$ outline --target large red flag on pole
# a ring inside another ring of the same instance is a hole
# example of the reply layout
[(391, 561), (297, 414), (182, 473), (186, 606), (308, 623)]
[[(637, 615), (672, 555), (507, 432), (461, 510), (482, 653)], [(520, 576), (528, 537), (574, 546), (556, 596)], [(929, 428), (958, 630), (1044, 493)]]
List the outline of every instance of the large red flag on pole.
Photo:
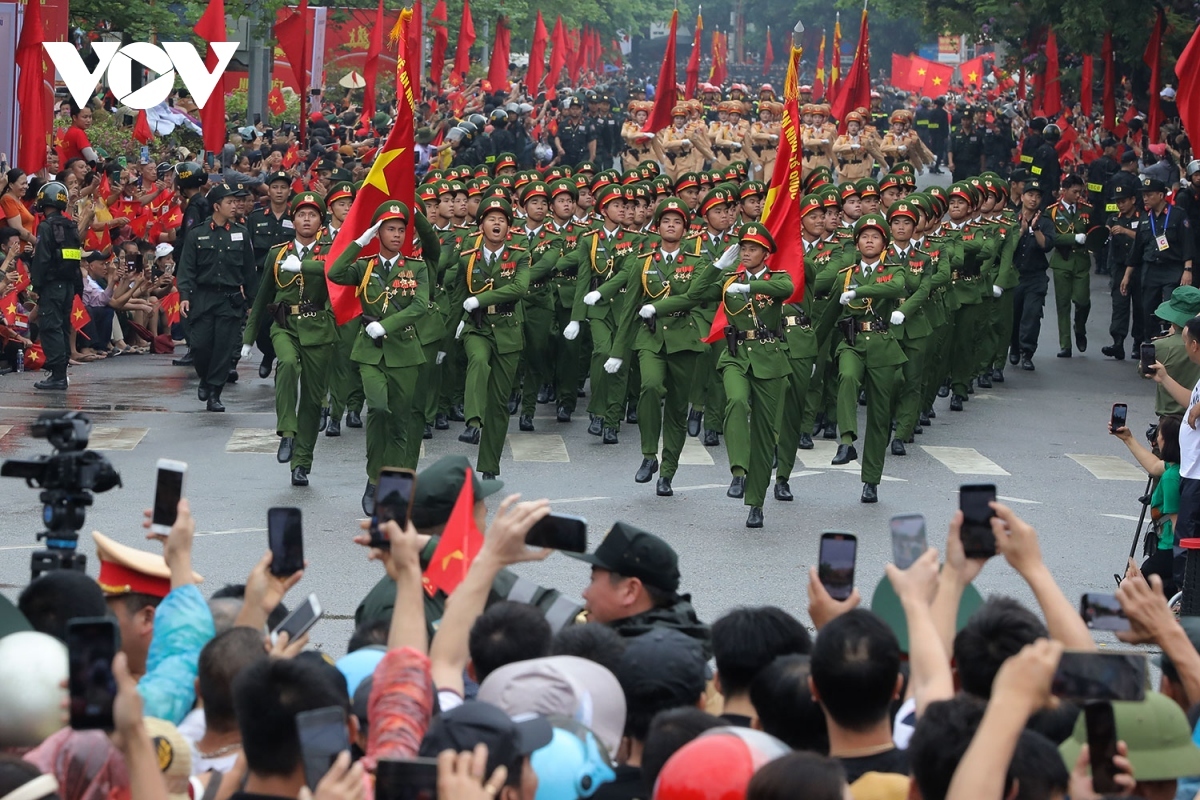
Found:
[(1112, 30), (1110, 29), (1105, 33), (1102, 51), (1102, 58), (1104, 62), (1103, 108), (1102, 117), (1102, 127), (1111, 132), (1116, 126), (1115, 85), (1115, 65), (1112, 41)]
[(655, 88), (655, 98), (652, 110), (641, 130), (647, 133), (656, 133), (670, 125), (672, 120), (672, 113), (677, 100), (676, 71), (676, 37), (678, 18), (678, 8), (672, 14), (664, 56)]
[(383, 0), (378, 0), (374, 24), (368, 32), (369, 39), (363, 74), (365, 83), (364, 90), (362, 119), (367, 125), (371, 124), (376, 112), (376, 90), (379, 59), (382, 49), (384, 18)]
[(910, 82), (910, 76), (912, 61), (911, 57), (897, 53), (893, 53), (891, 57), (891, 85), (904, 91), (919, 91), (919, 87), (914, 87)]
[(556, 88), (567, 59), (566, 53), (568, 45), (566, 37), (566, 30), (560, 14), (556, 20), (551, 39), (552, 46), (547, 77), (547, 97), (553, 101), (556, 97)]
[[(419, 73), (419, 65), (410, 68), (407, 62), (408, 25), (412, 24), (413, 10), (404, 9), (390, 41), (397, 49), (396, 79), (398, 102), (394, 125), (385, 142), (376, 155), (370, 170), (356, 196), (342, 228), (330, 247), (326, 260), (327, 269), (351, 242), (370, 227), (372, 218), (381, 204), (388, 200), (399, 200), (412, 209), (415, 184), (414, 143), (413, 120), (416, 108), (412, 73), (414, 69)], [(361, 314), (361, 307), (356, 294), (357, 287), (339, 285), (327, 281), (331, 302), (338, 324), (343, 324)]]
[(545, 73), (545, 55), (549, 36), (540, 9), (536, 16), (535, 26), (526, 78), (527, 91), (530, 96), (536, 97), (540, 90), (540, 86)]
[(763, 76), (767, 75), (774, 60), (774, 55), (770, 31), (770, 27), (768, 24), (766, 34), (766, 40), (765, 51), (763, 61)]
[(718, 87), (724, 84), (728, 76), (727, 63), (727, 34), (714, 30), (712, 38), (712, 66), (709, 81)]
[(830, 60), (830, 69), (828, 86), (826, 88), (826, 102), (833, 104), (841, 88), (840, 68), (841, 58), (841, 44), (840, 11), (835, 14), (835, 25), (832, 40), (832, 50)]
[(861, 18), (859, 39), (856, 48), (854, 59), (849, 72), (831, 107), (831, 115), (840, 121), (845, 120), (847, 114), (857, 108), (868, 108), (871, 102), (870, 93), (870, 75), (868, 15), (865, 0)]
[(469, 0), (464, 0), (454, 64), (450, 81), (454, 86), (462, 83), (470, 68), (470, 50), (476, 40), (476, 34), (471, 13)]
[(1154, 28), (1143, 57), (1143, 61), (1149, 67), (1151, 72), (1149, 90), (1149, 108), (1147, 124), (1149, 139), (1150, 143), (1157, 143), (1160, 135), (1160, 128), (1163, 123), (1160, 96), (1161, 86), (1161, 63), (1162, 41), (1164, 22), (1164, 10), (1160, 7), (1157, 13)]
[(1059, 59), (1056, 35), (1052, 28), (1047, 32), (1046, 47), (1046, 64), (1042, 81), (1043, 91), (1038, 98), (1043, 114), (1050, 119), (1056, 118), (1062, 112), (1061, 91), (1061, 83), (1059, 73)]
[(814, 80), (812, 88), (811, 96), (813, 100), (822, 100), (825, 95), (826, 88), (825, 84), (826, 80), (826, 71), (825, 67), (826, 61), (826, 35), (824, 29), (822, 31), (817, 60)]
[(702, 44), (703, 23), (701, 10), (698, 6), (696, 22), (693, 38), (691, 51), (685, 73), (686, 77), (685, 90), (685, 99), (690, 100), (694, 98), (698, 87)]
[[(422, 68), (421, 55), (422, 51), (424, 18), (423, 13), (422, 0), (413, 0), (412, 11), (412, 17), (407, 24), (404, 54), (409, 83), (416, 95), (420, 95)], [(398, 85), (397, 94), (400, 90)]]
[[(219, 81), (217, 86), (200, 112), (204, 149), (211, 153), (219, 153), (223, 148), (226, 136), (225, 105), (225, 94)], [(224, 0), (212, 0), (194, 27), (194, 33), (208, 44), (205, 59), (206, 68), (211, 72), (216, 69), (219, 59), (211, 43), (225, 41), (227, 37), (224, 7)]]
[(275, 25), (275, 35), (280, 48), (286, 57), (294, 75), (299, 92), (301, 105), (298, 123), (299, 127), (299, 141), (305, 142), (308, 112), (310, 53), (308, 46), (308, 0), (300, 0), (299, 5), (290, 16)]
[(47, 147), (51, 130), (51, 120), (46, 98), (45, 65), (43, 56), (44, 28), (40, 0), (31, 0), (26, 4), (23, 24), (16, 50), (16, 63), (20, 70), (17, 89), (17, 99), (21, 117), (16, 164), (22, 171), (31, 174), (41, 170), (46, 164)]
[(1084, 115), (1091, 118), (1093, 103), (1094, 63), (1092, 55), (1088, 54), (1083, 56), (1081, 70), (1080, 104)]
[(579, 29), (567, 30), (566, 37), (567, 42), (566, 59), (566, 66), (568, 73), (568, 77), (573, 85), (578, 85), (580, 73), (581, 52), (580, 48), (581, 40)]
[(507, 91), (508, 85), (508, 70), (510, 55), (511, 36), (506, 15), (500, 15), (497, 20), (495, 38), (492, 51), (488, 77), (494, 92)]
[(445, 54), (448, 43), (448, 15), (445, 0), (438, 0), (430, 15), (430, 24), (433, 30), (433, 39), (430, 63), (430, 81), (440, 91), (442, 83), (445, 63)]
[(1175, 70), (1178, 80), (1178, 90), (1176, 96), (1177, 107), (1186, 133), (1190, 141), (1200, 141), (1200, 29), (1196, 30), (1176, 62)]

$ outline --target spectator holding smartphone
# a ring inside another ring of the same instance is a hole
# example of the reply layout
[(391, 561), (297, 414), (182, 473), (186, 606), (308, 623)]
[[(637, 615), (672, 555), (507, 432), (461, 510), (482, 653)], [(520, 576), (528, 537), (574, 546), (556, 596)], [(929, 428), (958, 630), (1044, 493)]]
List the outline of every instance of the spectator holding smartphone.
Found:
[(1149, 450), (1137, 442), (1129, 428), (1123, 427), (1109, 431), (1122, 441), (1150, 476), (1157, 478), (1150, 500), (1151, 530), (1157, 532), (1155, 549), (1140, 567), (1143, 573), (1160, 575), (1167, 598), (1174, 595), (1177, 590), (1173, 577), (1173, 568), (1176, 521), (1180, 498), (1180, 459), (1179, 432), (1182, 419), (1178, 415), (1160, 417), (1155, 436), (1155, 451)]
[[(1153, 379), (1165, 389), (1177, 403), (1186, 408), (1185, 422), (1179, 430), (1180, 466), (1180, 500), (1175, 527), (1176, 540), (1193, 537), (1197, 521), (1200, 516), (1200, 432), (1196, 427), (1200, 414), (1200, 380), (1190, 389), (1180, 384), (1166, 369), (1159, 360), (1151, 367)], [(1189, 361), (1200, 366), (1200, 318), (1192, 318), (1185, 323), (1182, 332), (1182, 340)], [(1175, 575), (1177, 585), (1182, 583), (1182, 575)]]

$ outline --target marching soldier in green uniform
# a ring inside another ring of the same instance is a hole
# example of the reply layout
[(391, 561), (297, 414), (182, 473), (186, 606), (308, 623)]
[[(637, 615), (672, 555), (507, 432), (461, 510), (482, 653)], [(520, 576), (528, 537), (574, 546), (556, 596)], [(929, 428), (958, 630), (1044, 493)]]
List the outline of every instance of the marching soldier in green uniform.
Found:
[[(1020, 238), (1018, 230), (1019, 226), (1015, 211), (1006, 207), (1009, 197), (1009, 187), (1007, 182), (997, 176), (990, 174), (984, 177), (984, 184), (992, 193), (994, 200), (991, 212), (991, 217), (1001, 240), (1000, 251), (993, 268), (984, 279), (992, 281), (993, 295), (999, 290), (995, 313), (992, 322), (991, 351), (984, 353), (981, 376), (990, 374), (990, 381), (1004, 383), (1003, 371), (1012, 332), (1015, 289), (1019, 282), (1019, 276), (1013, 264), (1013, 257)], [(982, 379), (981, 386), (986, 386)]]
[(415, 257), (423, 261), (426, 271), (422, 278), (429, 286), (428, 312), (417, 320), (416, 331), (425, 361), (418, 367), (417, 385), (421, 390), (413, 393), (412, 400), (413, 405), (409, 420), (403, 459), (398, 466), (415, 470), (420, 457), (421, 440), (431, 438), (436, 405), (430, 401), (437, 397), (438, 373), (445, 358), (446, 318), (437, 300), (444, 292), (441, 286), (441, 248), (438, 236), (423, 212), (422, 207), (414, 208), (413, 219), (420, 245)]
[(827, 272), (818, 276), (818, 287), (836, 294), (844, 315), (835, 323), (843, 340), (837, 345), (838, 383), (837, 416), (841, 442), (831, 464), (846, 464), (858, 457), (853, 443), (857, 437), (857, 413), (859, 389), (865, 384), (867, 403), (867, 427), (861, 476), (864, 484), (861, 499), (865, 504), (877, 502), (892, 413), (892, 401), (898, 368), (906, 359), (891, 327), (892, 312), (897, 309), (906, 289), (901, 265), (884, 263), (883, 257), (890, 237), (890, 228), (881, 216), (873, 214), (861, 216), (854, 226), (854, 240), (859, 260), (830, 277)]
[[(269, 251), (277, 245), (291, 242), (295, 234), (293, 226), (293, 209), (288, 209), (292, 178), (284, 170), (267, 175), (266, 182), (269, 204), (266, 208), (256, 209), (247, 216), (246, 225), (250, 233), (260, 283), (266, 268)], [(276, 354), (272, 348), (270, 318), (259, 316), (261, 329), (255, 331), (255, 339), (263, 357), (258, 369), (259, 377), (264, 379), (270, 376), (271, 366)]]
[(696, 360), (706, 352), (696, 310), (705, 287), (701, 278), (709, 263), (701, 257), (684, 253), (681, 244), (687, 228), (688, 210), (679, 198), (668, 198), (660, 202), (653, 216), (660, 236), (656, 247), (638, 255), (631, 267), (627, 312), (622, 314), (616, 344), (604, 369), (616, 370), (631, 349), (636, 353), (640, 366), (641, 383), (637, 414), (643, 459), (634, 481), (647, 484), (659, 469), (658, 457), (660, 433), (662, 437), (662, 471), (656, 487), (657, 496), (673, 496), (671, 485), (686, 438), (688, 394), (692, 386)]
[(1091, 217), (1091, 207), (1081, 200), (1086, 184), (1080, 176), (1072, 174), (1062, 178), (1059, 200), (1047, 210), (1055, 230), (1054, 248), (1051, 252), (1049, 262), (1054, 282), (1060, 349), (1057, 357), (1068, 358), (1072, 356), (1071, 337), (1072, 329), (1071, 306), (1075, 307), (1074, 328), (1074, 343), (1081, 353), (1087, 349), (1086, 323), (1090, 310), (1090, 255), (1084, 245)]
[(539, 392), (550, 380), (552, 329), (554, 318), (554, 288), (550, 285), (559, 245), (547, 222), (549, 211), (549, 196), (547, 184), (539, 180), (528, 183), (522, 188), (521, 201), (526, 214), (523, 228), (513, 230), (510, 237), (531, 254), (530, 290), (523, 302), (525, 346), (522, 355), (521, 379), (518, 384), (522, 398), (519, 425), (520, 431), (534, 431), (533, 419)]
[[(569, 264), (564, 257), (574, 251), (578, 238), (586, 229), (574, 222), (576, 187), (569, 179), (560, 179), (551, 183), (548, 188), (552, 218), (547, 224), (548, 231), (557, 237), (555, 264), (550, 279), (551, 293), (554, 305), (554, 330), (562, 333), (569, 327), (574, 304), (579, 268), (574, 259)], [(554, 377), (546, 396), (548, 402), (553, 398), (556, 405), (556, 418), (558, 422), (569, 422), (576, 407), (581, 362), (580, 341), (576, 338), (568, 339), (564, 337), (553, 340), (554, 358)]]
[(230, 372), (230, 361), (237, 345), (248, 302), (252, 301), (256, 284), (256, 272), (252, 245), (248, 230), (232, 221), (238, 202), (235, 190), (226, 185), (218, 185), (208, 193), (212, 206), (212, 216), (189, 231), (183, 246), (177, 272), (177, 286), (180, 297), (180, 314), (187, 319), (188, 335), (195, 369), (200, 380), (198, 396), (211, 412), (224, 412), (221, 394)]
[(242, 358), (248, 358), (251, 344), (264, 319), (270, 320), (270, 336), (278, 363), (275, 379), (277, 433), (281, 438), (277, 456), (279, 463), (293, 463), (291, 481), (293, 486), (308, 486), (323, 400), (326, 394), (328, 371), (337, 341), (336, 326), (330, 306), (324, 271), (324, 256), (328, 245), (322, 246), (317, 239), (325, 217), (325, 204), (315, 193), (305, 192), (296, 196), (291, 203), (290, 220), (295, 235), (293, 241), (272, 246), (266, 255), (265, 268), (243, 337)]
[[(347, 247), (326, 272), (329, 282), (355, 287), (362, 310), (359, 333), (350, 357), (359, 365), (368, 411), (366, 430), (367, 483), (362, 500), (363, 511), (369, 516), (374, 513), (376, 487), (381, 468), (401, 465), (405, 457), (408, 432), (420, 367), (425, 361), (416, 325), (429, 311), (430, 288), (425, 263), (401, 255), (410, 218), (409, 208), (399, 201), (386, 201), (374, 212), (372, 226)], [(358, 259), (360, 251), (378, 236), (379, 255)]]
[[(985, 263), (995, 255), (996, 242), (972, 226), (971, 218), (976, 199), (975, 190), (967, 182), (951, 185), (948, 203), (949, 222), (942, 229), (942, 234), (955, 241), (962, 254), (961, 268), (951, 272), (951, 289), (957, 309), (953, 313), (946, 348), (948, 359), (952, 411), (961, 411), (977, 369), (976, 340), (983, 324), (982, 309), (982, 276)], [(988, 295), (993, 294), (990, 283), (986, 288)]]
[(80, 234), (76, 223), (65, 216), (69, 196), (65, 184), (52, 180), (41, 187), (37, 195), (37, 207), (46, 217), (38, 226), (36, 243), (30, 267), (31, 286), (38, 296), (40, 337), (46, 359), (45, 366), (52, 374), (35, 384), (36, 389), (64, 391), (68, 388), (67, 369), (69, 361), (72, 326), (70, 321), (75, 296), (82, 293), (81, 252)]
[[(338, 327), (338, 340), (329, 383), (329, 397), (328, 412), (323, 412), (323, 424), (326, 436), (333, 437), (340, 436), (342, 418), (345, 413), (347, 427), (362, 428), (361, 412), (365, 401), (358, 365), (352, 358), (351, 354), (361, 326), (358, 320), (351, 320)], [(330, 218), (328, 225), (321, 232), (321, 244), (327, 249), (344, 223), (354, 199), (354, 187), (348, 182), (338, 182), (331, 186), (325, 197)]]
[[(790, 372), (779, 411), (776, 475), (774, 494), (776, 500), (791, 502), (794, 498), (789, 481), (802, 437), (809, 435), (804, 429), (805, 406), (815, 371), (818, 349), (814, 293), (813, 289), (824, 230), (824, 211), (820, 197), (809, 193), (800, 199), (801, 233), (804, 248), (805, 290), (802, 300), (785, 304), (783, 320)], [(813, 447), (810, 435), (805, 449)]]
[(520, 354), (524, 345), (522, 300), (527, 295), (530, 279), (530, 258), (527, 250), (507, 241), (513, 213), (510, 204), (501, 197), (487, 197), (478, 208), (481, 237), (479, 245), (462, 251), (453, 290), (454, 303), (463, 309), (454, 336), (461, 340), (467, 359), (465, 401), (466, 428), (458, 440), (480, 445), (477, 467), (484, 479), (498, 475), (501, 454), (508, 427), (508, 399), (515, 381)]
[[(772, 470), (772, 459), (777, 438), (778, 406), (782, 402), (790, 369), (782, 330), (784, 302), (793, 297), (795, 285), (788, 271), (772, 269), (767, 260), (776, 248), (773, 238), (762, 223), (750, 223), (742, 228), (738, 248), (731, 248), (703, 277), (708, 296), (720, 302), (706, 342), (725, 341), (726, 348), (718, 362), (727, 398), (724, 427), (732, 480), (727, 496), (741, 498), (750, 509), (745, 525), (750, 529), (763, 526), (763, 505)], [(732, 264), (734, 258), (741, 258), (736, 269), (721, 269)]]

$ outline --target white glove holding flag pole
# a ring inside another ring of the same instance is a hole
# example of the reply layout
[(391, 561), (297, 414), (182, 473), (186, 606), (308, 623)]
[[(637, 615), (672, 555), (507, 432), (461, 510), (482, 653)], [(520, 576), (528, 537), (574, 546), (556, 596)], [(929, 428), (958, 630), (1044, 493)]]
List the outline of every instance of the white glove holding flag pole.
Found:
[(247, 344), (242, 346), (241, 351), (241, 358), (246, 359), (250, 357), (252, 350), (250, 345)]
[(994, 298), (998, 298), (1001, 297), (1003, 293), (1003, 288), (997, 285), (993, 285), (992, 289)]
[(564, 338), (570, 341), (574, 340), (578, 335), (580, 327), (578, 322), (572, 321), (566, 327), (563, 332)]
[(905, 319), (905, 315), (901, 311), (897, 310), (893, 311), (890, 317), (890, 321), (891, 325), (900, 325), (904, 323)]
[(1082, 233), (1078, 233), (1074, 236), (1076, 243), (1081, 245), (1085, 244), (1086, 240), (1086, 234)]
[(301, 261), (295, 254), (290, 254), (280, 263), (280, 269), (285, 272), (293, 273), (297, 273), (301, 272)]
[(386, 332), (384, 328), (380, 323), (376, 321), (368, 324), (365, 328), (366, 333), (373, 339), (377, 339), (385, 335)]
[(750, 291), (750, 287), (749, 283), (745, 283), (735, 282), (728, 287), (727, 291), (732, 294), (748, 294)]
[(586, 306), (594, 306), (601, 298), (601, 294), (598, 290), (593, 290), (584, 295), (583, 301)]
[(623, 363), (623, 360), (618, 358), (608, 358), (603, 366), (606, 373), (611, 374), (615, 374), (621, 367)]
[(856, 290), (849, 290), (842, 293), (838, 302), (842, 305), (847, 305), (851, 301), (856, 298)]
[(740, 251), (740, 245), (734, 244), (726, 250), (718, 260), (713, 265), (718, 269), (724, 271), (738, 262), (738, 258)]
[(473, 296), (465, 299), (462, 304), (463, 309), (468, 312), (473, 311), (479, 307), (479, 300)]
[(364, 247), (371, 242), (375, 238), (382, 223), (382, 221), (377, 222), (361, 234), (354, 242), (360, 247)]
[(454, 337), (457, 341), (460, 338), (465, 326), (465, 322), (460, 321), (456, 329)]
[(652, 304), (644, 304), (639, 311), (640, 317), (644, 319), (650, 319), (656, 316), (656, 310)]

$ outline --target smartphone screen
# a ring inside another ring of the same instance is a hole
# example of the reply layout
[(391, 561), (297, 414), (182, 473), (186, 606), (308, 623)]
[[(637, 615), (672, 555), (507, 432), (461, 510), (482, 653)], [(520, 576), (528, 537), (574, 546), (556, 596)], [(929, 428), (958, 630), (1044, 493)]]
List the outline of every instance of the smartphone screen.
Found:
[(1147, 659), (1145, 655), (1134, 653), (1108, 653), (1065, 651), (1062, 656), (1052, 682), (1051, 692), (1056, 696), (1078, 702), (1101, 701), (1127, 701), (1140, 702), (1145, 698)]
[(272, 641), (281, 633), (286, 631), (289, 635), (289, 641), (294, 641), (313, 627), (323, 614), (323, 610), (315, 594), (310, 594), (304, 603), (289, 614), (272, 633)]
[(925, 518), (918, 513), (908, 515), (898, 515), (891, 518), (890, 523), (893, 552), (893, 563), (901, 570), (906, 569), (918, 558), (924, 553), (927, 548), (925, 524)]
[(965, 553), (968, 558), (990, 558), (996, 554), (995, 540), (990, 521), (995, 514), (988, 504), (996, 500), (996, 487), (992, 484), (978, 484), (974, 485), (961, 485), (960, 490), (960, 507), (964, 516), (961, 532), (961, 538)]
[(818, 577), (830, 595), (837, 600), (847, 600), (853, 589), (856, 558), (857, 541), (854, 535), (842, 532), (826, 532), (821, 535), (818, 563)]
[(1111, 704), (1106, 702), (1098, 702), (1085, 705), (1084, 712), (1090, 758), (1093, 791), (1100, 795), (1120, 794), (1121, 788), (1116, 782), (1117, 769), (1112, 761), (1118, 752), (1115, 716)]
[(301, 510), (297, 508), (277, 507), (268, 510), (268, 544), (273, 556), (271, 566), (271, 573), (278, 576), (289, 576), (303, 569), (304, 563)]
[(376, 800), (437, 800), (437, 760), (432, 758), (418, 758), (409, 760), (378, 760), (376, 772), (375, 795)]
[(113, 730), (113, 705), (116, 694), (116, 684), (111, 665), (117, 651), (117, 627), (115, 621), (107, 618), (77, 618), (67, 624), (67, 641), (69, 665), (70, 726), (78, 730), (88, 729)]
[(1114, 594), (1092, 593), (1084, 593), (1081, 600), (1081, 615), (1089, 628), (1095, 630), (1118, 631), (1130, 631), (1130, 623)]
[(302, 753), (307, 785), (314, 790), (341, 752), (351, 750), (345, 711), (336, 705), (324, 708), (297, 713), (295, 718), (297, 734)]
[(531, 527), (526, 536), (526, 544), (535, 547), (549, 548), (579, 553), (586, 552), (587, 542), (587, 522), (583, 517), (566, 514), (549, 514)]
[(1113, 405), (1111, 415), (1111, 427), (1114, 432), (1120, 428), (1126, 427), (1127, 417), (1127, 404), (1118, 403)]
[(1155, 345), (1151, 343), (1143, 343), (1140, 349), (1140, 366), (1143, 373), (1147, 375), (1151, 374), (1151, 368), (1157, 359)]
[(187, 465), (182, 462), (164, 460), (158, 461), (157, 481), (152, 516), (152, 532), (168, 534), (176, 519), (178, 503), (182, 495), (182, 484)]
[(370, 527), (371, 546), (385, 548), (389, 546), (387, 539), (378, 529), (379, 523), (393, 520), (402, 528), (407, 525), (415, 487), (415, 474), (410, 470), (384, 468), (381, 472), (376, 492), (375, 514)]

